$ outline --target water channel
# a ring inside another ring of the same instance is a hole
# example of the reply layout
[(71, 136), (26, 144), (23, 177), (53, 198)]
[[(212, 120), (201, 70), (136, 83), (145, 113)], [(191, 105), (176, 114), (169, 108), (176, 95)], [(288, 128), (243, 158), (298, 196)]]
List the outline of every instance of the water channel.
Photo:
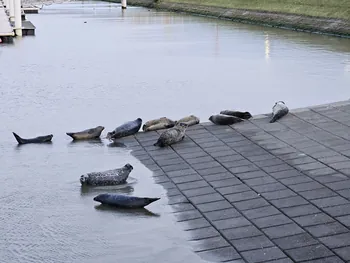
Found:
[[(14, 44), (0, 46), (0, 180), (1, 211), (0, 216), (0, 262), (37, 262), (156, 262), (202, 262), (185, 241), (188, 237), (174, 222), (164, 189), (153, 182), (152, 173), (130, 154), (130, 150), (123, 148), (109, 148), (105, 139), (100, 143), (72, 143), (66, 132), (77, 131), (100, 125), (106, 126), (103, 135), (122, 123), (140, 117), (145, 121), (163, 116), (177, 119), (193, 113), (206, 122), (210, 115), (224, 109), (248, 110), (253, 114), (268, 113), (276, 100), (283, 100), (292, 108), (350, 99), (350, 40), (250, 25), (239, 24), (207, 18), (151, 10), (130, 6), (123, 13), (119, 4), (99, 2), (76, 2), (46, 6), (39, 13), (26, 16), (37, 27), (35, 36), (16, 39)], [(87, 191), (80, 190), (79, 176), (84, 173), (122, 167), (128, 161), (135, 167), (128, 184), (113, 191), (136, 195), (161, 196), (161, 200), (147, 207), (150, 212), (129, 212), (101, 208), (92, 198), (106, 189), (98, 189)], [(17, 146), (12, 131), (24, 137), (31, 137), (54, 133), (53, 144)]]

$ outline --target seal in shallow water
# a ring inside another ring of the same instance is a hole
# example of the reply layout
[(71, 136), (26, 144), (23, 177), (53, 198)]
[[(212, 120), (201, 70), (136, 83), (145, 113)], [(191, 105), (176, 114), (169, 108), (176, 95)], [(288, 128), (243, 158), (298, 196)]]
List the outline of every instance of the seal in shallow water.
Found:
[(149, 131), (153, 131), (161, 129), (165, 129), (173, 127), (175, 124), (176, 123), (172, 120), (165, 117), (161, 117), (161, 118), (148, 121), (142, 126), (142, 130), (145, 132)]
[(137, 197), (133, 196), (115, 194), (103, 193), (105, 194), (100, 194), (92, 199), (95, 201), (107, 205), (114, 206), (122, 208), (142, 208), (160, 199), (160, 198)]
[(106, 138), (112, 140), (136, 134), (139, 130), (140, 129), (142, 124), (142, 119), (140, 118), (135, 119), (137, 120), (126, 122), (119, 126), (114, 130), (112, 132), (108, 132)]
[(163, 132), (158, 139), (156, 143), (152, 144), (155, 146), (163, 147), (172, 145), (173, 144), (183, 140), (185, 136), (185, 132), (188, 127), (188, 124), (184, 123), (178, 123), (173, 127)]
[(235, 123), (241, 122), (244, 120), (237, 117), (225, 115), (217, 114), (218, 115), (213, 115), (209, 117), (209, 120), (213, 123), (217, 125), (231, 125)]
[(224, 110), (220, 112), (220, 114), (232, 116), (237, 117), (242, 119), (246, 119), (246, 120), (252, 117), (252, 114), (251, 116), (250, 112), (233, 111), (231, 110)]
[(190, 116), (187, 116), (176, 121), (175, 124), (176, 125), (178, 123), (185, 123), (189, 126), (187, 127), (192, 126), (198, 124), (200, 121), (201, 120), (197, 117), (193, 115), (188, 115)]
[(128, 163), (121, 168), (114, 169), (101, 172), (94, 172), (88, 173), (84, 175), (81, 175), (80, 179), (81, 185), (100, 186), (112, 185), (116, 185), (125, 183), (129, 175), (133, 169), (133, 166)]
[(38, 143), (48, 143), (52, 141), (53, 135), (52, 134), (43, 136), (33, 137), (35, 138), (30, 138), (26, 139), (22, 138), (14, 132), (13, 133), (13, 134), (19, 145), (20, 144)]
[(67, 132), (66, 134), (75, 140), (80, 140), (95, 139), (99, 138), (104, 128), (103, 126), (96, 126), (98, 127), (88, 129), (78, 132)]
[(273, 123), (276, 121), (280, 119), (287, 114), (288, 114), (289, 110), (288, 108), (283, 101), (277, 101), (273, 107), (272, 112), (272, 117), (270, 121), (268, 122)]

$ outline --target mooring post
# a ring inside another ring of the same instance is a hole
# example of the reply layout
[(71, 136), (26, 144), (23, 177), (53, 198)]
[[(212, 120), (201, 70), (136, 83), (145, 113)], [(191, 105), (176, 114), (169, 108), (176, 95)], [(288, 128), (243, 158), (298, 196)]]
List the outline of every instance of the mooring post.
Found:
[(122, 3), (121, 7), (122, 5), (122, 9), (126, 9), (127, 7), (127, 0), (122, 0), (121, 5)]
[(8, 0), (9, 4), (9, 8), (10, 20), (11, 21), (13, 22), (14, 20), (14, 0)]
[(4, 0), (4, 4), (6, 7), (6, 9), (9, 9), (9, 5), (8, 0)]
[(15, 31), (17, 36), (22, 36), (22, 26), (21, 9), (21, 0), (14, 0), (15, 12)]

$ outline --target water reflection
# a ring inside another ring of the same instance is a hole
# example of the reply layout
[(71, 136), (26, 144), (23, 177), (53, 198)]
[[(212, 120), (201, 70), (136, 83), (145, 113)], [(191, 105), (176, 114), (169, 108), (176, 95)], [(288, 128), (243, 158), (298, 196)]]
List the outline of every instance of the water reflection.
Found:
[(101, 138), (97, 138), (97, 139), (78, 140), (72, 140), (69, 144), (69, 146), (77, 146), (77, 144), (85, 144), (100, 145), (100, 146), (104, 145), (104, 143), (102, 139)]
[[(104, 204), (100, 204), (95, 206), (94, 206), (96, 210), (103, 212), (112, 213), (119, 213), (123, 215), (132, 216), (139, 216), (160, 217), (160, 214), (158, 213), (152, 212), (149, 210), (145, 208), (130, 209), (126, 208), (120, 208)], [(131, 220), (133, 219), (131, 218), (130, 218)]]
[(134, 192), (134, 188), (132, 185), (136, 183), (137, 181), (135, 178), (129, 177), (127, 183), (121, 185), (115, 186), (106, 186), (102, 187), (94, 186), (87, 186), (85, 185), (80, 187), (80, 191), (81, 195), (94, 194), (98, 194), (106, 192), (120, 193), (127, 194)]
[(270, 59), (270, 45), (269, 36), (266, 32), (265, 37), (265, 57), (267, 61)]

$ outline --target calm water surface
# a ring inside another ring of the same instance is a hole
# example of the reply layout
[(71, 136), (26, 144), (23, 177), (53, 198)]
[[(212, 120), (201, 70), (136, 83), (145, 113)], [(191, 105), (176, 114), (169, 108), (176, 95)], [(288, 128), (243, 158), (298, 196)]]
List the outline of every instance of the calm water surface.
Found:
[[(0, 262), (182, 262), (202, 262), (184, 240), (189, 237), (174, 222), (164, 189), (153, 182), (152, 174), (124, 148), (110, 148), (107, 141), (74, 143), (65, 133), (102, 125), (106, 127), (103, 136), (123, 122), (140, 117), (144, 120), (165, 116), (175, 119), (194, 113), (205, 122), (210, 115), (224, 109), (248, 110), (254, 114), (270, 112), (275, 100), (283, 100), (292, 108), (336, 101), (350, 98), (350, 40), (233, 23), (131, 7), (122, 13), (120, 5), (97, 2), (77, 2), (44, 7), (38, 15), (26, 15), (36, 26), (36, 36), (16, 40), (14, 45), (0, 46), (0, 157), (1, 171), (0, 198), (1, 202), (0, 225)], [(129, 162), (135, 167), (126, 186), (109, 189), (99, 188), (83, 192), (79, 182), (80, 175), (92, 171), (100, 171), (120, 167)], [(134, 195), (161, 196), (161, 200), (150, 205), (148, 211), (128, 212), (103, 208), (91, 199), (98, 194), (111, 191)], [(18, 147), (12, 135), (12, 130), (25, 137), (54, 133), (52, 145), (26, 145)]]

